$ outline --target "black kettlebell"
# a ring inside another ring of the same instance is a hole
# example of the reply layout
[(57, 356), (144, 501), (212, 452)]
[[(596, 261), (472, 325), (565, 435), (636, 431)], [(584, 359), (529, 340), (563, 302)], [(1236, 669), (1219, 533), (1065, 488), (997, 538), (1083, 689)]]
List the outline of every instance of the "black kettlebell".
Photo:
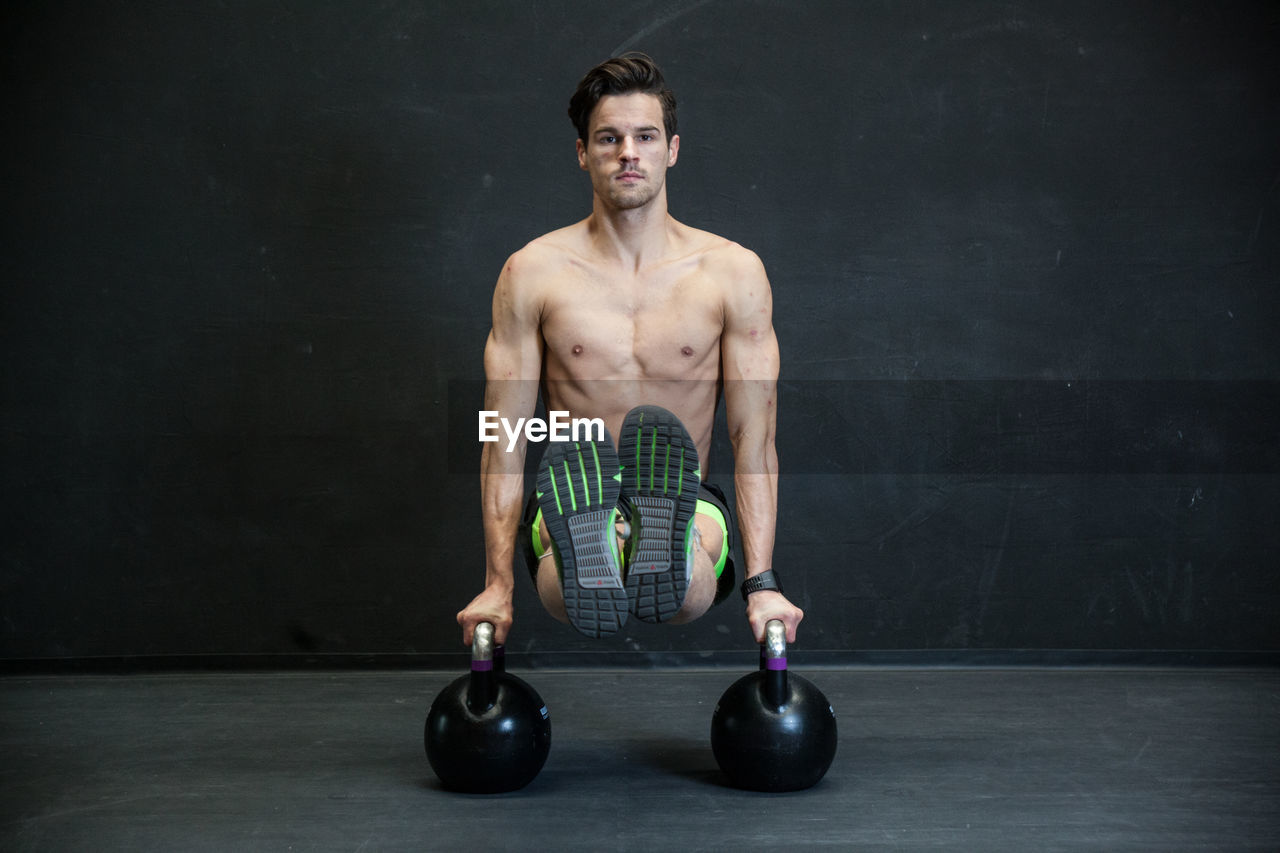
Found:
[(762, 648), (760, 670), (741, 677), (725, 691), (715, 709), (711, 726), (711, 744), (716, 761), (733, 786), (750, 790), (772, 792), (808, 789), (822, 779), (833, 761), (837, 746), (837, 729), (834, 711), (824, 694), (808, 680), (787, 671), (785, 625), (776, 619), (766, 626), (766, 642)]
[(535, 690), (519, 678), (505, 672), (500, 648), (495, 656), (493, 625), (481, 622), (474, 631), (470, 674), (456, 679), (435, 698), (426, 720), (424, 738), (426, 752), (430, 765), (446, 789), (467, 793), (500, 793), (522, 788), (537, 776), (549, 755), (551, 732), (548, 710)]

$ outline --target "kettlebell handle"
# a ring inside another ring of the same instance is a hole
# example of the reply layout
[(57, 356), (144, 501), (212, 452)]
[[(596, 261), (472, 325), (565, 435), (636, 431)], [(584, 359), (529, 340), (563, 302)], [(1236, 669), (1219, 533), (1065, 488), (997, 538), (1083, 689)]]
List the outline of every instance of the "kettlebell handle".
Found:
[(788, 695), (786, 643), (786, 630), (783, 621), (774, 619), (767, 623), (765, 631), (765, 641), (761, 646), (760, 669), (764, 674), (764, 679), (761, 685), (763, 699), (768, 707), (778, 711), (786, 704)]
[(775, 619), (769, 621), (766, 626), (764, 640), (760, 648), (760, 670), (785, 671), (787, 665), (786, 642), (786, 632), (784, 623), (780, 620)]
[(786, 630), (783, 621), (774, 619), (768, 622), (766, 627), (764, 644), (766, 660), (771, 661), (781, 661), (781, 666), (774, 665), (767, 668), (785, 668), (786, 662)]
[(480, 622), (474, 629), (472, 648), (471, 673), (466, 702), (471, 712), (478, 715), (483, 713), (493, 706), (496, 698), (496, 687), (494, 675), (494, 626), (487, 622)]
[[(472, 648), (472, 670), (492, 669), (495, 645), (494, 641), (495, 633), (494, 626), (488, 622), (482, 622), (477, 624), (474, 630)], [(487, 662), (488, 666), (476, 666)]]

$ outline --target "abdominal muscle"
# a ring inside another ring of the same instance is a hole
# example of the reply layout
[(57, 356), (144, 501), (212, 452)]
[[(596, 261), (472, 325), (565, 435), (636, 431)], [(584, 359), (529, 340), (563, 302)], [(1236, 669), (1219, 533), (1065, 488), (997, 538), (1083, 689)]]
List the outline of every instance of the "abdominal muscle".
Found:
[(627, 412), (639, 405), (656, 405), (668, 410), (679, 418), (692, 437), (698, 450), (702, 473), (705, 478), (720, 384), (716, 378), (662, 379), (641, 376), (609, 379), (581, 379), (570, 377), (554, 378), (550, 363), (542, 388), (547, 411), (567, 411), (571, 417), (601, 418), (616, 444)]

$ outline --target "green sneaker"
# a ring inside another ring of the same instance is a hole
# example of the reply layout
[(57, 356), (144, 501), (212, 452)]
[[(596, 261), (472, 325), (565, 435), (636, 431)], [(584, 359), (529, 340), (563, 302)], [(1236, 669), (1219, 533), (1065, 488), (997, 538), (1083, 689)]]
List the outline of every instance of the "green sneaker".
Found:
[(698, 452), (690, 434), (675, 415), (657, 406), (641, 406), (631, 410), (624, 420), (619, 450), (623, 496), (632, 506), (632, 526), (626, 582), (630, 611), (645, 622), (665, 622), (683, 607), (692, 566), (692, 531), (700, 481)]
[(537, 472), (537, 496), (561, 573), (564, 602), (570, 623), (583, 634), (596, 638), (608, 636), (618, 631), (627, 619), (629, 602), (622, 578), (622, 558), (618, 551), (615, 525), (621, 482), (620, 464), (607, 431), (602, 442), (588, 441), (549, 442)]

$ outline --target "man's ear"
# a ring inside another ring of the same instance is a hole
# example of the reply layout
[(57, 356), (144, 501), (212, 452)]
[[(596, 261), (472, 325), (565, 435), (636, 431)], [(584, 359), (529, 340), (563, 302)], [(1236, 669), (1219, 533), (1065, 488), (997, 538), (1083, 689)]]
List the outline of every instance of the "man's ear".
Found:
[(675, 165), (678, 158), (678, 152), (680, 139), (679, 135), (673, 135), (669, 143), (669, 155), (667, 167), (669, 168)]
[(586, 145), (582, 139), (578, 139), (576, 142), (576, 148), (580, 169), (587, 170), (586, 159)]

